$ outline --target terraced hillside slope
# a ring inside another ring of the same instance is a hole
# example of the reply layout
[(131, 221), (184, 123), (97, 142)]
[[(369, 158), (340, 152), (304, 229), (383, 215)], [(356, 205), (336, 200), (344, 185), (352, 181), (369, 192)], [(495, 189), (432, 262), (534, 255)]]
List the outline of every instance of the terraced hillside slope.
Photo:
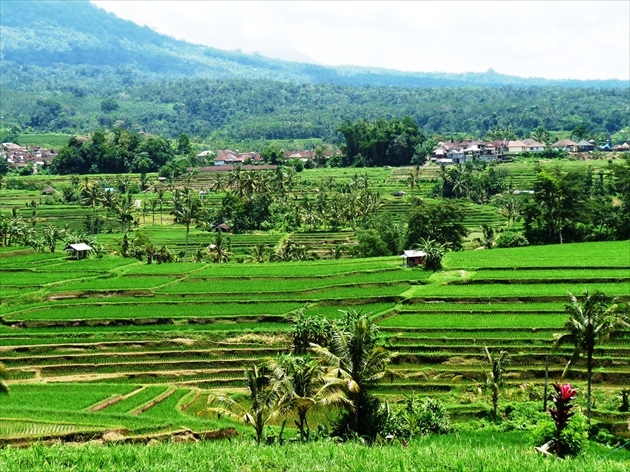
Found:
[[(297, 309), (333, 319), (350, 307), (371, 314), (381, 327), (382, 343), (398, 354), (394, 368), (405, 374), (401, 379), (380, 385), (378, 394), (395, 402), (412, 391), (441, 397), (460, 421), (487, 410), (487, 399), (477, 391), (485, 375), (484, 348), (510, 351), (509, 384), (513, 395), (541, 395), (546, 359), (551, 379), (558, 379), (571, 351), (550, 352), (553, 334), (563, 330), (568, 290), (576, 294), (596, 290), (630, 301), (630, 245), (629, 241), (449, 253), (445, 259), (446, 271), (434, 274), (404, 267), (398, 257), (256, 264), (210, 264), (180, 263), (152, 265), (111, 255), (100, 259), (70, 260), (62, 253), (45, 254), (12, 248), (0, 248), (1, 291), (0, 361), (9, 369), (11, 396), (0, 404), (0, 437), (15, 441), (36, 437), (95, 435), (114, 428), (129, 436), (176, 430), (182, 426), (203, 432), (219, 428), (218, 420), (196, 415), (203, 409), (209, 389), (242, 389), (244, 368), (262, 358), (291, 350), (290, 320)], [(615, 412), (610, 400), (620, 389), (630, 387), (630, 339), (600, 345), (595, 357), (596, 416), (619, 429), (627, 419)], [(577, 385), (585, 384), (585, 369), (581, 363), (570, 374)]]

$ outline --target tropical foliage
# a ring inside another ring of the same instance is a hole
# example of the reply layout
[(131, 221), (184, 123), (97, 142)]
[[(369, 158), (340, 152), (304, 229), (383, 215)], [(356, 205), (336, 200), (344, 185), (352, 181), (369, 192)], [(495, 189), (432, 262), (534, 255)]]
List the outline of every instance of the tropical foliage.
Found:
[(370, 388), (374, 386), (388, 376), (393, 376), (392, 372), (387, 370), (387, 366), (393, 358), (393, 354), (377, 344), (378, 327), (370, 321), (367, 314), (361, 314), (354, 310), (345, 311), (345, 319), (333, 324), (331, 336), (328, 347), (313, 344), (312, 350), (327, 365), (331, 368), (331, 374), (345, 381), (345, 389), (352, 402), (352, 410), (342, 417), (336, 428), (338, 434), (345, 435), (352, 433), (373, 438), (379, 431), (379, 401), (371, 395)]
[(593, 361), (593, 356), (596, 345), (606, 339), (617, 337), (630, 330), (630, 319), (627, 312), (627, 305), (614, 300), (600, 292), (596, 291), (590, 294), (586, 291), (581, 301), (569, 291), (570, 304), (566, 305), (566, 311), (570, 317), (565, 326), (567, 333), (555, 335), (554, 348), (567, 344), (573, 344), (574, 351), (565, 368), (562, 375), (566, 376), (580, 356), (586, 355), (587, 379), (587, 418), (590, 424), (591, 414), (591, 396)]

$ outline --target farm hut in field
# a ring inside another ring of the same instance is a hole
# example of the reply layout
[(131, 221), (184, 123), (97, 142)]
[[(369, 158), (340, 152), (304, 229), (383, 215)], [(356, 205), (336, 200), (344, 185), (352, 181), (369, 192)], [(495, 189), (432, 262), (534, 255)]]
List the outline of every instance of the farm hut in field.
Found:
[(423, 251), (419, 250), (405, 250), (401, 256), (404, 260), (404, 265), (408, 267), (414, 267), (418, 265), (424, 265), (426, 260), (427, 253)]
[(212, 227), (212, 231), (217, 232), (228, 232), (230, 231), (230, 227), (226, 224), (224, 223), (220, 223), (222, 224), (213, 224)]
[(68, 244), (64, 250), (69, 252), (74, 257), (78, 260), (81, 259), (86, 258), (88, 254), (94, 248), (84, 243), (76, 243), (74, 244)]
[(41, 190), (41, 194), (44, 195), (53, 195), (57, 192), (56, 191), (53, 187), (49, 186), (47, 186)]

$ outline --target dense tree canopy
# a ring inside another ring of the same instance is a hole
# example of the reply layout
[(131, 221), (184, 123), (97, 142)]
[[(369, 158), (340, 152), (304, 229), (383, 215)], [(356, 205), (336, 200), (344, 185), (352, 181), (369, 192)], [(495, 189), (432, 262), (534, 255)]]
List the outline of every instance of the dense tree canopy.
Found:
[[(630, 235), (628, 224), (627, 174), (629, 158), (613, 168), (614, 183), (609, 193), (599, 178), (594, 178), (592, 169), (587, 168), (565, 171), (559, 165), (552, 167), (539, 167), (534, 184), (534, 195), (526, 201), (521, 212), (524, 218), (525, 236), (530, 243), (541, 244), (572, 242), (591, 240), (627, 239)], [(613, 195), (620, 199), (621, 204), (613, 204)]]
[(409, 165), (412, 161), (417, 147), (423, 144), (425, 138), (418, 126), (410, 116), (406, 116), (401, 120), (394, 118), (389, 121), (378, 119), (373, 123), (362, 119), (352, 124), (348, 119), (343, 123), (338, 130), (346, 140), (343, 146), (344, 154), (342, 161), (344, 165), (371, 166), (382, 166), (386, 165), (397, 166)]
[(437, 205), (422, 205), (409, 216), (406, 238), (406, 247), (410, 248), (421, 243), (424, 240), (431, 240), (443, 245), (452, 250), (458, 250), (462, 249), (463, 239), (468, 233), (467, 228), (461, 223), (463, 219), (463, 213), (458, 203), (448, 202)]
[[(477, 87), (443, 88), (364, 87), (328, 84), (300, 84), (262, 80), (227, 79), (223, 80), (185, 80), (154, 82), (136, 86), (121, 86), (114, 92), (125, 99), (115, 100), (120, 109), (103, 113), (100, 105), (105, 93), (98, 90), (79, 97), (72, 90), (62, 90), (52, 98), (38, 100), (41, 94), (36, 86), (26, 92), (4, 87), (1, 110), (7, 124), (40, 131), (62, 131), (70, 133), (84, 133), (100, 127), (118, 127), (155, 134), (175, 139), (182, 133), (202, 139), (241, 141), (251, 139), (306, 139), (319, 138), (329, 142), (342, 141), (345, 135), (336, 131), (360, 120), (376, 125), (373, 121), (381, 119), (391, 122), (394, 117), (411, 130), (410, 123), (404, 123), (408, 115), (424, 135), (436, 133), (448, 139), (462, 136), (504, 138), (529, 137), (541, 126), (547, 133), (562, 132), (569, 134), (579, 126), (588, 129), (586, 137), (599, 139), (619, 132), (627, 126), (627, 106), (630, 101), (630, 92), (626, 89), (572, 89), (556, 87), (535, 87), (523, 88), (507, 86), (492, 88)], [(409, 143), (403, 142), (403, 150)]]
[(138, 172), (143, 173), (156, 171), (169, 162), (175, 155), (176, 150), (172, 148), (169, 142), (162, 138), (152, 136), (145, 139), (137, 133), (119, 128), (110, 132), (94, 131), (89, 139), (79, 139), (75, 137), (70, 139), (67, 146), (63, 147), (52, 163), (51, 172), (61, 174), (112, 173)]

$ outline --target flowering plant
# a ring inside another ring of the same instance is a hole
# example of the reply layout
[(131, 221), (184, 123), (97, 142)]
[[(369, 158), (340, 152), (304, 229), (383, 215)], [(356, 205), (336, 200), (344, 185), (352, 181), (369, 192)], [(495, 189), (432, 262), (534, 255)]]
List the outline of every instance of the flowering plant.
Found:
[(567, 426), (570, 419), (575, 413), (573, 409), (575, 405), (572, 402), (576, 399), (578, 389), (569, 384), (553, 384), (556, 393), (551, 395), (554, 406), (548, 410), (556, 426), (556, 450), (558, 455), (563, 455), (564, 451), (562, 445), (561, 436), (563, 431)]

